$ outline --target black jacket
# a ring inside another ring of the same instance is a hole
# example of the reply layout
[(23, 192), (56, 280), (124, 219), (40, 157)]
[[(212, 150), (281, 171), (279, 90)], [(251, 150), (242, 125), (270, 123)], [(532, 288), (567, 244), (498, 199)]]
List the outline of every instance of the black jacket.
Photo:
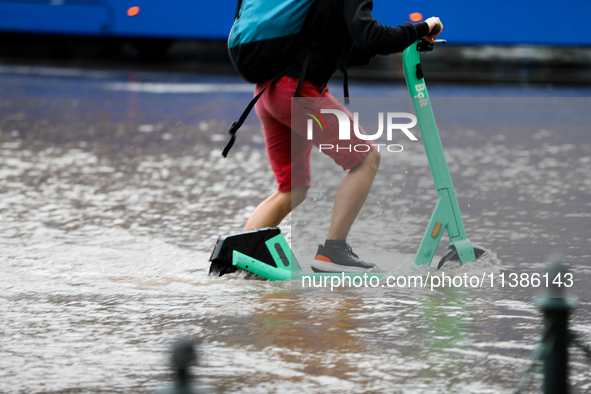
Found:
[[(412, 23), (408, 22), (396, 27), (379, 24), (372, 15), (373, 4), (372, 0), (318, 0), (310, 11), (306, 25), (306, 45), (314, 47), (304, 79), (319, 85), (326, 83), (335, 71), (348, 65), (358, 65), (367, 64), (372, 57), (377, 54), (384, 55), (402, 51), (419, 38), (428, 34), (429, 28), (426, 22)], [(287, 75), (296, 78), (300, 77), (304, 56), (301, 56)]]

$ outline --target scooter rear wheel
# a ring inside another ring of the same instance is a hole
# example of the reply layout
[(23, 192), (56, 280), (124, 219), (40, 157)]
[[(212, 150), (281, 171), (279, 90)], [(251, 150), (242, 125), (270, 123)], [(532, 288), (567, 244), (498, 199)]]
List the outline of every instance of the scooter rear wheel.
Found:
[[(438, 264), (437, 268), (438, 270), (442, 268), (444, 264), (450, 261), (455, 261), (460, 262), (459, 256), (457, 250), (452, 245), (448, 250), (441, 259)], [(477, 244), (472, 244), (474, 252), (476, 259), (480, 258), (487, 250), (483, 247)]]

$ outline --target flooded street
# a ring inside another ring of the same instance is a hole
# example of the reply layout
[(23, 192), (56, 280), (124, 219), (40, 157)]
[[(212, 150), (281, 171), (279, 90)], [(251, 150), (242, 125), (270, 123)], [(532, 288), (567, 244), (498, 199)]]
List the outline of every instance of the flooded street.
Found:
[[(240, 273), (208, 278), (209, 256), (218, 235), (240, 230), (255, 206), (277, 188), (266, 157), (262, 133), (254, 112), (237, 135), (237, 142), (226, 160), (221, 157), (228, 129), (250, 100), (253, 88), (237, 77), (14, 66), (0, 66), (0, 393), (147, 393), (162, 387), (170, 377), (165, 351), (178, 336), (191, 335), (201, 338), (199, 381), (210, 389), (230, 393), (509, 393), (521, 383), (519, 372), (527, 367), (540, 336), (541, 314), (531, 301), (543, 291), (533, 286), (500, 286), (499, 275), (541, 273), (549, 256), (562, 253), (575, 282), (568, 292), (580, 300), (571, 320), (571, 329), (591, 343), (591, 136), (591, 89), (434, 85), (429, 91), (469, 239), (491, 250), (477, 262), (445, 271), (451, 275), (495, 275), (494, 283), (478, 288), (385, 288), (375, 292), (360, 289), (292, 291), (291, 283), (253, 280)], [(373, 189), (348, 239), (358, 254), (394, 274), (436, 274), (435, 268), (417, 268), (412, 260), (437, 198), (421, 142), (405, 143), (401, 154), (384, 154)], [(327, 230), (326, 217), (344, 173), (323, 156), (313, 151), (313, 180), (308, 199), (281, 226), (305, 272)], [(410, 111), (410, 101), (404, 85), (353, 83), (352, 96), (389, 97), (396, 110)], [(575, 393), (591, 392), (591, 362), (574, 347), (571, 352), (571, 382)], [(540, 393), (541, 378), (534, 374), (523, 392)], [(433, 265), (445, 251), (448, 239), (444, 236)], [(333, 94), (340, 94), (339, 80), (332, 84)]]

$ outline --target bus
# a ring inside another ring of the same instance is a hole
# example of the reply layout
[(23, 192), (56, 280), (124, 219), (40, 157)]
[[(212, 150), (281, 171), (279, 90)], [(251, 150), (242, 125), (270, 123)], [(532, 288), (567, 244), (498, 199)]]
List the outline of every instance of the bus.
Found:
[[(191, 0), (0, 0), (0, 32), (46, 34), (70, 36), (112, 37), (163, 40), (226, 40), (236, 12), (237, 0), (217, 0), (213, 1)], [(528, 0), (499, 0), (487, 2), (468, 0), (406, 2), (386, 0), (374, 0), (374, 15), (380, 23), (396, 25), (412, 20), (416, 21), (439, 15), (445, 27), (445, 37), (451, 45), (518, 45), (591, 46), (591, 37), (586, 30), (586, 22), (591, 14), (591, 0), (567, 0), (547, 2)]]

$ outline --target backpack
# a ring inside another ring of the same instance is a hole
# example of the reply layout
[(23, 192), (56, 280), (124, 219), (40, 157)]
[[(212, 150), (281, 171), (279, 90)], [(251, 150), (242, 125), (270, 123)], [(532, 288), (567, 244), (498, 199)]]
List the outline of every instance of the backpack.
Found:
[(291, 67), (296, 59), (305, 54), (304, 62), (295, 95), (297, 98), (301, 91), (312, 48), (306, 41), (305, 27), (320, 0), (239, 0), (235, 20), (229, 35), (228, 44), (228, 51), (232, 62), (235, 68), (244, 79), (252, 83), (259, 83), (271, 80), (269, 84), (256, 96), (250, 102), (237, 122), (233, 122), (228, 132), (231, 136), (230, 140), (221, 154), (226, 157), (235, 140), (235, 133), (239, 129), (258, 100), (267, 88), (285, 74)]
[(319, 1), (315, 0), (239, 0), (235, 20), (229, 35), (228, 44), (228, 49), (231, 60), (235, 68), (244, 79), (253, 83), (259, 83), (271, 80), (291, 66), (292, 62), (306, 50), (305, 39), (305, 26)]
[[(316, 22), (311, 22), (316, 12), (323, 13), (331, 3), (321, 0), (239, 0), (234, 23), (229, 35), (228, 48), (230, 58), (235, 68), (244, 79), (252, 83), (270, 82), (253, 98), (237, 121), (232, 123), (228, 132), (231, 137), (222, 153), (225, 158), (236, 140), (235, 135), (258, 100), (267, 88), (287, 73), (297, 60), (303, 58), (298, 84), (295, 93), (295, 98), (300, 95), (312, 51), (330, 43), (326, 40), (320, 40), (311, 33)], [(373, 55), (360, 50), (352, 44), (345, 49), (344, 59), (340, 67), (343, 74), (343, 84), (345, 104), (349, 103), (347, 66), (367, 64)]]

